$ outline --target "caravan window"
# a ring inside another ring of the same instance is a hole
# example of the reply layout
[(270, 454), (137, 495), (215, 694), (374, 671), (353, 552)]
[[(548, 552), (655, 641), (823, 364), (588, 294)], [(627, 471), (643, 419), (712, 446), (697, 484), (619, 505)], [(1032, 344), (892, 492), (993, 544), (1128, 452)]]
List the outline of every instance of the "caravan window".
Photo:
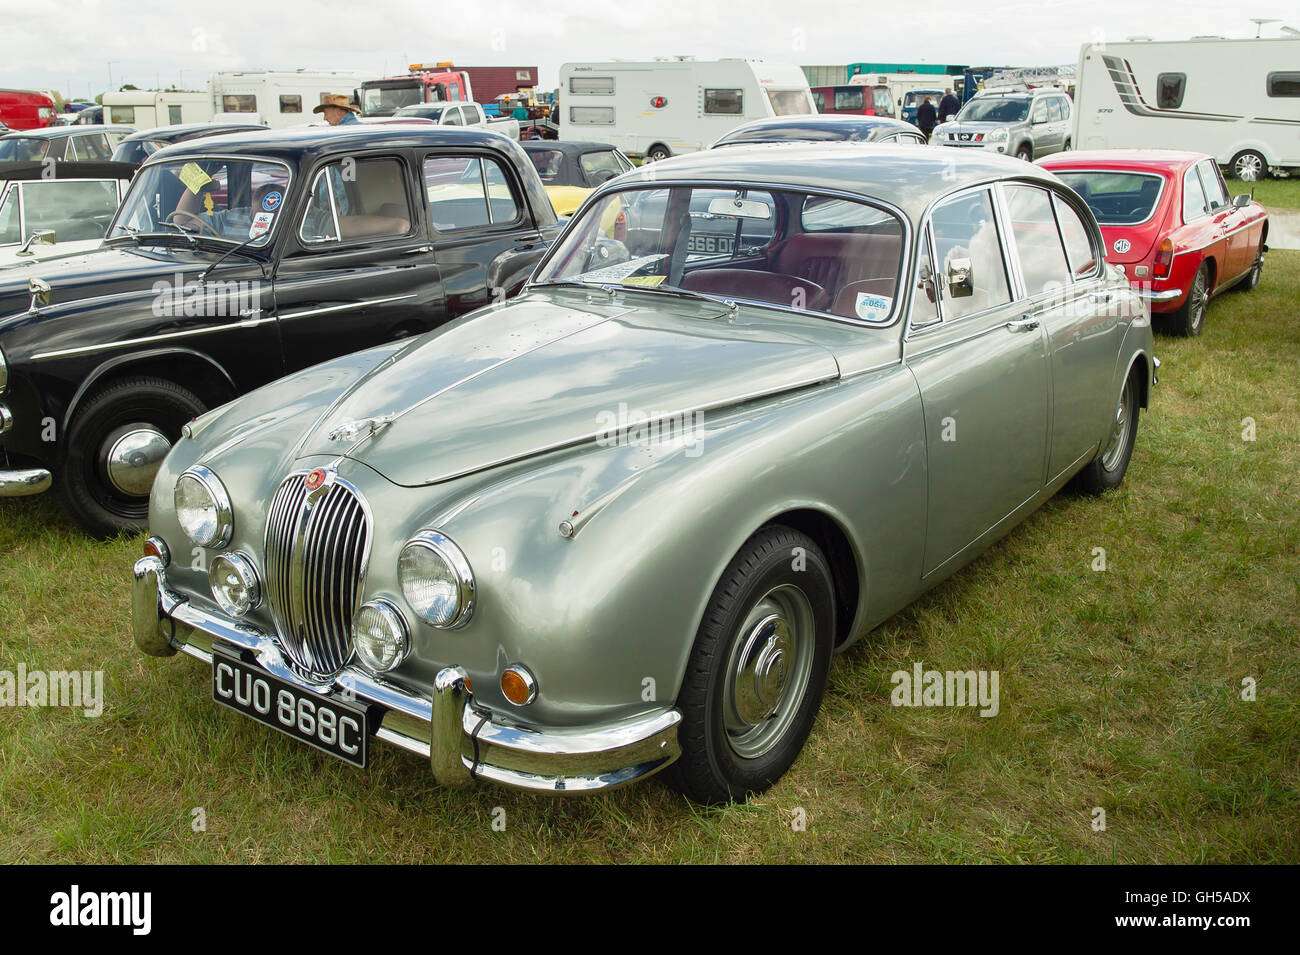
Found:
[(615, 78), (611, 76), (571, 76), (569, 82), (569, 92), (574, 94), (593, 95), (613, 95), (615, 91)]
[(704, 114), (743, 115), (744, 111), (743, 102), (743, 89), (704, 89)]
[(170, 125), (177, 125), (183, 123), (182, 112), (182, 107), (178, 105), (168, 105), (168, 120)]
[(1274, 72), (1267, 75), (1267, 96), (1272, 97), (1300, 97), (1300, 72)]
[(257, 109), (255, 95), (223, 95), (222, 99), (224, 112), (242, 112), (255, 113)]
[(134, 107), (126, 106), (112, 106), (110, 109), (110, 123), (135, 124), (135, 116)]
[(1157, 106), (1162, 109), (1177, 109), (1181, 107), (1184, 95), (1186, 82), (1186, 73), (1160, 73), (1157, 78)]
[(600, 125), (613, 125), (615, 120), (613, 107), (571, 107), (569, 109), (569, 119), (571, 123), (577, 124)]
[(280, 113), (302, 113), (302, 99), (301, 95), (290, 95), (286, 94), (279, 97)]

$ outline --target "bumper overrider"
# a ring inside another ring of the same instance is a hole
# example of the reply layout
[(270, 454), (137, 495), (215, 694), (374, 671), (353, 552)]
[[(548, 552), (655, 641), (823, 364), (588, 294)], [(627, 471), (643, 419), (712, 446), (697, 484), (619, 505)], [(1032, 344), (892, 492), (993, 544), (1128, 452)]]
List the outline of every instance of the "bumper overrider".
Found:
[(273, 636), (195, 606), (182, 594), (168, 588), (163, 560), (152, 556), (137, 560), (133, 570), (132, 618), (135, 643), (144, 654), (167, 657), (181, 651), (210, 664), (217, 643), (270, 674), (324, 698), (340, 694), (368, 706), (382, 715), (374, 721), (376, 737), (426, 758), (438, 783), (457, 786), (479, 778), (526, 790), (557, 793), (603, 790), (635, 782), (664, 768), (681, 755), (676, 732), (682, 716), (676, 708), (617, 723), (577, 729), (539, 729), (505, 722), (490, 711), (475, 704), (467, 675), (459, 665), (440, 669), (428, 696), (349, 666), (324, 688), (306, 685), (289, 669)]

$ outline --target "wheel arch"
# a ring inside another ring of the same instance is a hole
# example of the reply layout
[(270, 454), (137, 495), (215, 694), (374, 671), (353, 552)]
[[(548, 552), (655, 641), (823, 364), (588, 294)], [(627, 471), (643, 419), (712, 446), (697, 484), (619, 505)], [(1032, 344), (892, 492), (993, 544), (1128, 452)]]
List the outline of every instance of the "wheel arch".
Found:
[(835, 594), (836, 620), (835, 647), (842, 646), (852, 638), (862, 604), (863, 588), (863, 564), (849, 535), (840, 521), (824, 510), (813, 507), (799, 507), (782, 511), (765, 520), (753, 533), (775, 525), (786, 526), (805, 534), (814, 541), (826, 556), (830, 566)]
[(87, 397), (113, 381), (129, 377), (153, 377), (181, 384), (193, 391), (210, 410), (238, 396), (240, 392), (228, 372), (210, 356), (190, 349), (171, 348), (153, 350), (114, 357), (103, 362), (86, 377), (69, 402), (64, 414), (63, 429), (68, 428), (80, 406)]

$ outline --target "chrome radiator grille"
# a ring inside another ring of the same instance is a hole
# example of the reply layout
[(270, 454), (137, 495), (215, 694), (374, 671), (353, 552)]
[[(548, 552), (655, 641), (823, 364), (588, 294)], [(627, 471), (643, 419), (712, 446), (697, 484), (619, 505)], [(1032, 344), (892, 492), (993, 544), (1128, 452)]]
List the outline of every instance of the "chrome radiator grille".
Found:
[[(338, 672), (352, 655), (351, 623), (359, 602), (368, 555), (371, 527), (366, 506), (354, 488), (325, 471), (323, 481), (315, 490), (309, 490), (309, 473), (296, 473), (287, 478), (276, 492), (269, 511), (265, 542), (267, 595), (271, 612), (287, 659), (308, 677), (329, 677)], [(309, 472), (317, 480), (323, 472)]]

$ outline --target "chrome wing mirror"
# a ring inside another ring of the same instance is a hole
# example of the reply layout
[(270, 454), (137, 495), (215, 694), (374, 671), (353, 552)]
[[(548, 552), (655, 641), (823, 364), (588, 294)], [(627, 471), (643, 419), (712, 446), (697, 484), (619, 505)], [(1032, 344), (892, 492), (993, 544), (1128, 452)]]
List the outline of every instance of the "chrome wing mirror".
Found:
[(32, 255), (31, 248), (34, 244), (47, 245), (52, 245), (56, 244), (56, 230), (44, 229), (33, 231), (24, 242), (16, 254), (24, 256)]
[(969, 258), (955, 258), (948, 261), (947, 270), (947, 289), (950, 297), (955, 298), (970, 297), (974, 292), (971, 262)]

